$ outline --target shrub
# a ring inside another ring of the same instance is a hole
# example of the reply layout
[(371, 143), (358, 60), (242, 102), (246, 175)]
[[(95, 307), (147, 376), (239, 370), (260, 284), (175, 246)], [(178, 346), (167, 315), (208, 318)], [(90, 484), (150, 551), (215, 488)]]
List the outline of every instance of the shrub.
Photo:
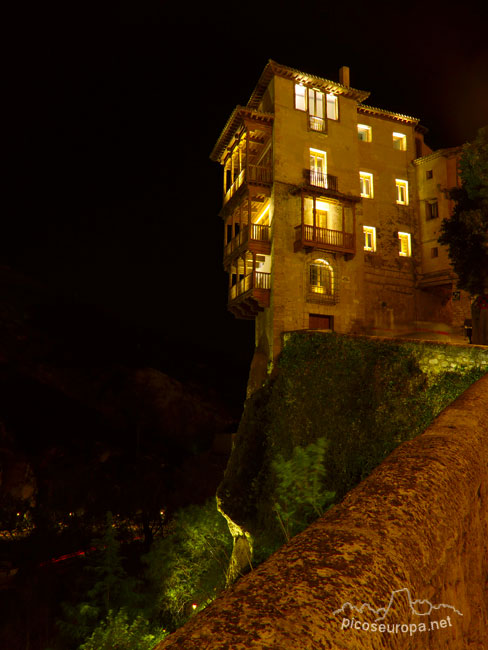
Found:
[(209, 500), (204, 506), (193, 505), (178, 511), (161, 538), (157, 539), (145, 559), (148, 566), (148, 573), (157, 593), (156, 600), (160, 619), (168, 626), (174, 628), (182, 624), (196, 610), (201, 609), (214, 599), (220, 590), (225, 587), (227, 569), (232, 548), (232, 539), (225, 519), (218, 511), (214, 500)]
[(99, 624), (88, 639), (80, 646), (79, 650), (152, 650), (156, 644), (163, 640), (168, 633), (164, 630), (152, 631), (148, 621), (141, 616), (137, 616), (132, 622), (129, 622), (129, 617), (126, 610), (122, 609), (116, 614), (110, 611), (106, 619)]
[(274, 508), (281, 528), (287, 541), (293, 536), (306, 528), (309, 523), (323, 514), (326, 504), (334, 499), (335, 493), (325, 489), (324, 484), (325, 473), (324, 460), (327, 444), (325, 438), (320, 438), (315, 443), (311, 443), (305, 447), (298, 446), (294, 448), (292, 456), (288, 461), (281, 454), (271, 463), (277, 479)]

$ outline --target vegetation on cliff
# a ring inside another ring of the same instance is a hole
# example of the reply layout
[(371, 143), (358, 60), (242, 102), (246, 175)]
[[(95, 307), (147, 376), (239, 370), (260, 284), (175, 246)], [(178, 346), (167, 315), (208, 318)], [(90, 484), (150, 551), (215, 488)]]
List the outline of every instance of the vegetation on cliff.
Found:
[(296, 446), (304, 447), (323, 438), (327, 445), (322, 482), (322, 489), (335, 492), (337, 501), (370, 473), (399, 444), (421, 433), (441, 410), (487, 371), (477, 367), (462, 369), (448, 367), (434, 374), (427, 374), (419, 367), (418, 344), (386, 342), (331, 334), (294, 334), (287, 340), (274, 376), (247, 402), (232, 455), (218, 493), (220, 507), (232, 521), (253, 538), (255, 551), (260, 557), (280, 546), (284, 538), (273, 509), (279, 484), (273, 466), (277, 458), (290, 459)]

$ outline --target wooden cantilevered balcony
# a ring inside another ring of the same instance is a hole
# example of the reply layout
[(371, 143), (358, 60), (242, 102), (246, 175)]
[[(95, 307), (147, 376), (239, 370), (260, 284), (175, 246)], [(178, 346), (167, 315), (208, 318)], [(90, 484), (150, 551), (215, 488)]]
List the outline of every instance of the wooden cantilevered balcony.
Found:
[(343, 254), (346, 260), (351, 259), (356, 254), (355, 221), (355, 197), (330, 197), (325, 195), (326, 190), (319, 188), (317, 190), (301, 189), (301, 222), (295, 227), (294, 250), (296, 252), (303, 250), (308, 253), (314, 250)]
[(315, 249), (333, 252), (338, 252), (348, 254), (355, 254), (355, 238), (354, 233), (352, 233), (315, 226), (302, 223), (295, 227), (295, 234), (294, 251), (296, 252), (303, 248), (309, 251)]
[(241, 171), (237, 176), (226, 192), (224, 196), (223, 204), (225, 205), (236, 193), (240, 187), (247, 183), (255, 185), (270, 186), (272, 183), (272, 169), (270, 166), (266, 166), (249, 164), (244, 168)]
[(244, 186), (252, 187), (270, 187), (272, 183), (272, 131), (274, 118), (273, 114), (259, 111), (254, 108), (238, 106), (233, 112), (227, 123), (212, 152), (211, 159), (219, 161), (223, 166), (223, 201), (224, 207), (238, 193), (240, 188)]
[(268, 255), (271, 251), (271, 230), (269, 225), (255, 224), (250, 225), (244, 224), (240, 232), (230, 241), (224, 247), (224, 267), (231, 258), (241, 255), (245, 249), (256, 253)]
[(270, 300), (271, 274), (266, 272), (257, 271), (253, 271), (241, 279), (234, 285), (229, 288), (228, 304), (228, 308), (237, 318), (254, 319), (258, 312), (269, 306)]

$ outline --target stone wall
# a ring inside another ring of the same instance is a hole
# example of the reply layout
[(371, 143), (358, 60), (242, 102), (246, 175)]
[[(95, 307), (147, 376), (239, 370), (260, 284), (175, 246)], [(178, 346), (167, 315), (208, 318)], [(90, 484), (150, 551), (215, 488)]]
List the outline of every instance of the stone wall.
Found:
[[(252, 648), (263, 650), (374, 649), (381, 648), (419, 650), (482, 650), (488, 646), (488, 428), (488, 374), (472, 386), (443, 412), (421, 436), (400, 446), (365, 480), (339, 504), (228, 590), (182, 628), (158, 645), (158, 649), (213, 650), (241, 650)], [(364, 602), (371, 606), (356, 611)]]
[(450, 371), (467, 370), (474, 368), (479, 368), (488, 372), (488, 347), (475, 345), (451, 345), (447, 343), (415, 342), (414, 347), (415, 353), (422, 371), (428, 374)]
[[(431, 341), (403, 340), (379, 337), (366, 337), (371, 339), (394, 345), (399, 345), (412, 350), (421, 370), (428, 375), (437, 374), (445, 372), (466, 371), (475, 368), (488, 372), (488, 347), (479, 345), (453, 345), (449, 343)], [(284, 333), (284, 342), (288, 334)]]

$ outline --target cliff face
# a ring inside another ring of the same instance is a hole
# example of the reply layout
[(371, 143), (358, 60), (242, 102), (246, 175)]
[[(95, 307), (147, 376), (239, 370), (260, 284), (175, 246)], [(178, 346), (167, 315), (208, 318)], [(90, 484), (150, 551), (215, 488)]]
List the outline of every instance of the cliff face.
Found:
[(336, 492), (337, 501), (361, 481), (401, 443), (421, 433), (441, 410), (488, 370), (488, 349), (475, 346), (453, 346), (341, 336), (330, 334), (297, 334), (286, 341), (275, 376), (247, 401), (225, 477), (218, 491), (220, 508), (239, 528), (254, 537), (282, 539), (273, 508), (276, 483), (272, 465), (278, 454), (288, 459), (296, 446), (304, 447), (323, 437), (327, 444), (325, 489)]
[(174, 634), (157, 646), (158, 650), (182, 648), (186, 650), (217, 649), (238, 650), (250, 648), (269, 650), (334, 648), (349, 649), (408, 648), (412, 650), (484, 650), (488, 642), (488, 375), (473, 385), (450, 406), (416, 439), (402, 444), (366, 479), (348, 494), (342, 503), (333, 508), (254, 571), (250, 573)]

